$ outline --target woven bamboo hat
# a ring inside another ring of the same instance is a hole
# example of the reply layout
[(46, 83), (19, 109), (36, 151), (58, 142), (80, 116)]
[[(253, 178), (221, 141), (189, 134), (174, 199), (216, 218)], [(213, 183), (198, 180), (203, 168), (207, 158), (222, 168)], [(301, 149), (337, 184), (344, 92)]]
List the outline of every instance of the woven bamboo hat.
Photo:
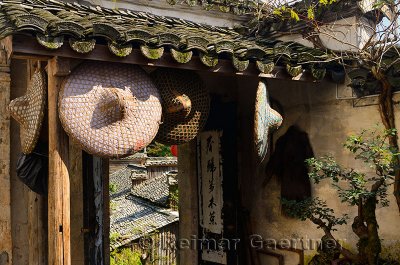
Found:
[(47, 87), (46, 76), (43, 70), (37, 70), (33, 75), (27, 88), (26, 94), (23, 96), (15, 99), (10, 102), (9, 107), (10, 115), (21, 125), (20, 130), (21, 144), (22, 152), (26, 154), (31, 153), (34, 149), (38, 140), (43, 120), (46, 102), (46, 95)]
[(255, 104), (254, 127), (254, 141), (257, 154), (259, 161), (263, 161), (268, 151), (269, 132), (273, 129), (276, 129), (280, 127), (283, 121), (282, 116), (278, 112), (271, 108), (268, 97), (268, 93), (266, 84), (264, 81), (260, 81), (258, 85)]
[(103, 157), (123, 157), (134, 153), (142, 149), (152, 141), (157, 133), (161, 117), (162, 111), (159, 94), (155, 86), (147, 74), (139, 67), (130, 65), (89, 62), (80, 65), (65, 81), (59, 95), (59, 110), (61, 123), (68, 135), (86, 151), (91, 154)]
[(158, 69), (151, 74), (155, 83), (159, 90), (163, 104), (163, 121), (156, 136), (156, 140), (161, 143), (171, 145), (177, 145), (185, 143), (195, 138), (197, 134), (201, 131), (207, 121), (210, 105), (210, 100), (208, 91), (204, 88), (203, 84), (199, 76), (195, 72), (173, 69)]

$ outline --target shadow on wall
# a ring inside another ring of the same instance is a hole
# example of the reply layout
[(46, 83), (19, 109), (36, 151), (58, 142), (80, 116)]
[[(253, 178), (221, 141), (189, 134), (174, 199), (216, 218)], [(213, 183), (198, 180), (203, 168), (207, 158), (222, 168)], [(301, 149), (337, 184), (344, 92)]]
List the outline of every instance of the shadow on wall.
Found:
[(314, 156), (310, 141), (307, 133), (301, 130), (298, 126), (292, 125), (283, 136), (282, 136), (277, 140), (275, 150), (268, 163), (266, 169), (266, 176), (264, 182), (264, 188), (274, 175), (281, 184), (281, 197), (290, 200), (295, 200), (299, 201), (311, 197), (311, 184), (308, 175), (308, 169), (305, 160)]

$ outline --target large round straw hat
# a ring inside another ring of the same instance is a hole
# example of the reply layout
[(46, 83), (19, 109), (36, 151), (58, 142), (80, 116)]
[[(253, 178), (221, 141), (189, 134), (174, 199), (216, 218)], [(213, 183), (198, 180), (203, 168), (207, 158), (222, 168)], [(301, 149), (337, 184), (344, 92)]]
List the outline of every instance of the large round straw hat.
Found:
[(202, 130), (208, 118), (210, 103), (209, 93), (205, 88), (200, 78), (195, 72), (173, 69), (156, 69), (151, 75), (158, 89), (159, 89), (163, 104), (163, 118), (156, 139), (160, 143), (171, 145), (177, 145), (185, 143), (195, 138), (198, 133)]
[(9, 107), (10, 115), (21, 125), (20, 130), (21, 143), (22, 153), (28, 154), (33, 151), (37, 143), (42, 125), (46, 102), (46, 95), (47, 87), (46, 76), (43, 70), (37, 70), (33, 75), (27, 88), (26, 94), (23, 96), (15, 99), (10, 102)]
[(259, 161), (263, 161), (268, 151), (269, 132), (273, 129), (279, 128), (283, 121), (282, 116), (278, 112), (271, 108), (268, 97), (268, 93), (266, 84), (264, 81), (260, 81), (258, 85), (255, 104), (254, 127), (254, 139), (256, 151)]
[(152, 141), (157, 133), (161, 118), (162, 111), (159, 94), (155, 86), (147, 74), (137, 66), (120, 64), (87, 62), (82, 64), (69, 75), (63, 85), (59, 97), (59, 110), (61, 123), (68, 135), (86, 151), (91, 154), (103, 157), (123, 157), (134, 153), (142, 149)]

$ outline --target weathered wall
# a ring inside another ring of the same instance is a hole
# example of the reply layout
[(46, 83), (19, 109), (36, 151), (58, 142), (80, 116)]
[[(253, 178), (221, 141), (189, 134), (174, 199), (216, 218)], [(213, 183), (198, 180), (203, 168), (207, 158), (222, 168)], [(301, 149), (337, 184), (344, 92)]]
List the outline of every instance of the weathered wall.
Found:
[(0, 46), (0, 265), (6, 265), (11, 264), (12, 260), (11, 217), (11, 197), (10, 164), (10, 131), (9, 127), (10, 123), (10, 119), (7, 108), (10, 98), (10, 70), (9, 66), (10, 62), (8, 55), (7, 48), (9, 48), (9, 39), (1, 40)]
[(156, 167), (149, 167), (147, 168), (148, 172), (148, 178), (150, 179), (155, 178), (161, 176), (166, 173), (173, 170), (177, 170), (177, 166), (173, 167), (163, 166), (160, 166)]
[[(274, 135), (274, 140), (285, 133), (289, 126), (295, 124), (308, 133), (315, 155), (319, 156), (330, 153), (344, 166), (359, 168), (361, 164), (354, 161), (350, 153), (343, 149), (342, 144), (347, 136), (352, 133), (358, 133), (363, 129), (372, 128), (381, 122), (377, 105), (358, 107), (353, 107), (353, 100), (336, 100), (336, 85), (331, 83), (312, 83), (277, 80), (268, 80), (269, 90), (271, 96), (282, 104), (284, 111), (284, 124)], [(255, 169), (249, 155), (242, 155), (252, 151), (248, 146), (241, 156), (241, 162), (244, 169), (241, 173), (244, 205), (251, 210), (251, 221), (252, 233), (261, 235), (265, 239), (272, 238), (277, 240), (284, 239), (320, 239), (324, 233), (309, 221), (303, 222), (286, 217), (281, 214), (280, 198), (280, 183), (274, 178), (264, 185), (265, 175), (264, 171), (265, 161), (261, 168)], [(384, 243), (383, 256), (388, 258), (391, 254), (394, 259), (400, 260), (400, 230), (399, 226), (400, 218), (397, 206), (390, 189), (390, 206), (386, 208), (378, 207), (377, 214), (380, 228), (379, 232)], [(312, 194), (327, 200), (329, 205), (338, 213), (348, 213), (350, 217), (350, 224), (356, 213), (355, 209), (345, 206), (341, 203), (336, 192), (327, 180), (312, 186)], [(243, 121), (251, 119), (251, 106), (253, 98), (252, 94), (246, 96), (246, 87), (256, 86), (256, 80), (240, 80), (240, 89), (244, 102), (240, 104), (247, 109), (240, 114)], [(355, 247), (356, 239), (351, 230), (351, 225), (340, 227), (334, 234), (337, 238), (343, 240), (346, 247)], [(285, 265), (298, 264), (298, 254), (286, 254)], [(263, 264), (278, 264), (276, 259), (262, 257)], [(251, 133), (251, 121), (242, 131), (242, 137)], [(400, 118), (400, 108), (397, 104), (395, 108), (397, 124)], [(344, 86), (340, 86), (338, 94), (343, 94)], [(248, 139), (243, 138), (244, 146), (250, 143)], [(314, 251), (306, 251), (306, 256), (310, 256)], [(359, 105), (367, 102), (360, 101)], [(299, 243), (296, 248), (301, 248)], [(394, 245), (398, 248), (390, 248)]]

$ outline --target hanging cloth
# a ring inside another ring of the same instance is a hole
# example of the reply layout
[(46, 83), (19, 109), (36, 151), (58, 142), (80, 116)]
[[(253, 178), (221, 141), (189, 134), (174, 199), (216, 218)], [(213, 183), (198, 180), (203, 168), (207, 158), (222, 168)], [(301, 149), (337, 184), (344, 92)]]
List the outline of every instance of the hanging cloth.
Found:
[(46, 145), (40, 142), (35, 148), (33, 152), (29, 154), (21, 153), (18, 159), (17, 164), (16, 170), (18, 178), (28, 187), (33, 191), (41, 195), (47, 195), (48, 181), (48, 149)]

